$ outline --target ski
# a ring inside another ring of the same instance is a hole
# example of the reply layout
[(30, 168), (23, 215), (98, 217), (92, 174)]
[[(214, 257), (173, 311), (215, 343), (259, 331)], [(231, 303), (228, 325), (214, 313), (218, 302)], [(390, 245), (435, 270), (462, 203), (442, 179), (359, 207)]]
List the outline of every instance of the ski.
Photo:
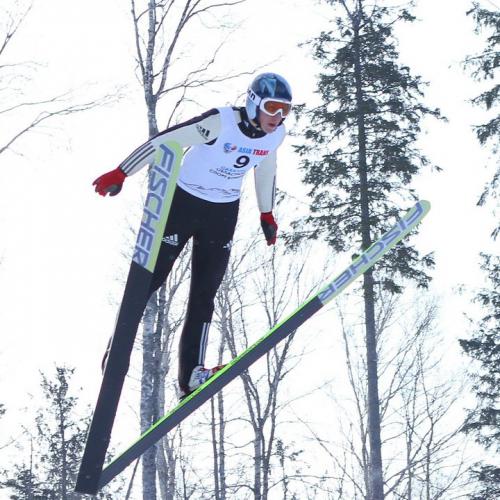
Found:
[(426, 201), (420, 201), (388, 231), (359, 256), (340, 274), (317, 293), (306, 301), (287, 317), (271, 329), (261, 338), (214, 375), (204, 384), (184, 399), (168, 413), (140, 436), (138, 440), (103, 469), (98, 488), (102, 488), (149, 448), (230, 382), (240, 375), (256, 361), (299, 327), (326, 304), (336, 297), (347, 287), (380, 259), (403, 238), (410, 233), (430, 210), (430, 204)]
[(148, 193), (146, 198), (141, 222), (123, 297), (109, 349), (99, 393), (88, 434), (75, 487), (76, 492), (93, 494), (97, 493), (100, 478), (123, 385), (128, 368), (137, 330), (142, 317), (144, 305), (148, 299), (151, 281), (176, 185), (182, 157), (182, 148), (176, 142), (166, 142), (158, 146), (154, 162), (149, 173)]

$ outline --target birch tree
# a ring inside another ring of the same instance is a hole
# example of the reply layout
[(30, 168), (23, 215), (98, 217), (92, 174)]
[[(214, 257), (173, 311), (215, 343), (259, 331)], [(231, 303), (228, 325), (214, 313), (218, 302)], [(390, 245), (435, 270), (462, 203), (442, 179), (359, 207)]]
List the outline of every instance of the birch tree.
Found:
[[(141, 416), (148, 413), (148, 406), (152, 400), (155, 404), (151, 418), (154, 421), (158, 420), (164, 413), (168, 405), (175, 405), (177, 392), (174, 384), (167, 385), (166, 379), (173, 366), (175, 372), (176, 365), (174, 356), (175, 350), (174, 341), (183, 323), (183, 313), (186, 305), (181, 296), (182, 287), (187, 285), (187, 281), (189, 277), (189, 260), (188, 255), (191, 248), (186, 248), (179, 257), (177, 264), (170, 274), (165, 284), (159, 291), (157, 295), (157, 301), (150, 301), (146, 313), (155, 318), (154, 331), (148, 331), (150, 324), (145, 321), (143, 332), (143, 367), (153, 362), (150, 370), (143, 369), (141, 383), (142, 390), (141, 405)], [(177, 463), (181, 456), (181, 442), (178, 434), (174, 433), (159, 441), (155, 456), (156, 466), (159, 483), (160, 498), (165, 499), (174, 498), (176, 490), (176, 475)], [(147, 341), (150, 337), (153, 341), (153, 360), (147, 359), (151, 352), (147, 347)], [(150, 374), (154, 373), (154, 384), (149, 380)], [(166, 398), (167, 391), (174, 397)]]
[[(412, 22), (414, 18), (408, 9), (383, 7), (378, 4), (368, 4), (363, 0), (325, 0), (333, 7), (338, 7), (339, 15), (335, 19), (335, 29), (321, 34), (311, 42), (314, 57), (324, 68), (318, 79), (318, 92), (323, 102), (317, 107), (304, 112), (310, 124), (303, 129), (307, 144), (297, 146), (297, 151), (303, 158), (304, 181), (310, 186), (310, 215), (295, 226), (301, 237), (324, 237), (336, 252), (352, 251), (355, 243), (364, 250), (370, 246), (376, 234), (382, 233), (388, 221), (399, 215), (407, 200), (417, 198), (409, 184), (412, 178), (428, 161), (415, 145), (420, 129), (420, 119), (427, 115), (438, 117), (440, 112), (421, 103), (423, 82), (399, 62), (393, 27), (396, 22)], [(373, 269), (363, 275), (363, 289), (367, 375), (369, 461), (369, 490), (366, 497), (372, 500), (384, 498), (382, 450), (376, 326), (375, 283), (382, 283), (384, 288), (396, 293), (402, 290), (395, 277), (402, 276), (415, 281), (421, 286), (426, 286), (430, 280), (425, 268), (432, 264), (431, 256), (423, 257), (404, 240)]]
[[(189, 65), (181, 66), (183, 46), (193, 32), (189, 29), (198, 22), (198, 26), (209, 16), (229, 10), (246, 0), (231, 0), (219, 2), (212, 0), (184, 0), (180, 2), (173, 0), (163, 1), (153, 0), (141, 1), (131, 0), (131, 11), (134, 33), (137, 67), (146, 107), (148, 132), (150, 138), (159, 132), (157, 112), (160, 100), (169, 101), (168, 119), (163, 122), (168, 125), (173, 122), (181, 104), (193, 90), (208, 86), (209, 84), (234, 78), (239, 75), (216, 75), (211, 71), (222, 44), (222, 41), (206, 59), (189, 57)], [(162, 343), (159, 337), (164, 328), (163, 321), (165, 303), (158, 303), (164, 291), (150, 299), (143, 318), (143, 368), (141, 396), (141, 431), (149, 428), (164, 410), (161, 406), (162, 400), (159, 396), (165, 372), (160, 372), (157, 368), (160, 359), (164, 358)], [(153, 446), (143, 457), (142, 479), (144, 499), (155, 500), (157, 496), (156, 482), (157, 470), (157, 447)], [(161, 459), (164, 471), (167, 464), (163, 455)]]

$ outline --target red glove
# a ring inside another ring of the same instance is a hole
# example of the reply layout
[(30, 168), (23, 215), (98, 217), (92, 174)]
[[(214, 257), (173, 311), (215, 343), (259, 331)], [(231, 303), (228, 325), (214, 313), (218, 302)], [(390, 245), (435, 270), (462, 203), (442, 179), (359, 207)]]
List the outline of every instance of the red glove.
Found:
[(268, 212), (266, 213), (261, 213), (260, 220), (262, 229), (264, 233), (268, 245), (274, 245), (276, 241), (276, 237), (278, 228), (278, 226), (273, 216), (272, 212)]
[(102, 175), (96, 179), (93, 183), (95, 187), (95, 191), (102, 196), (107, 196), (105, 195), (109, 193), (111, 197), (116, 195), (121, 191), (123, 183), (126, 177), (126, 175), (119, 167), (115, 169)]

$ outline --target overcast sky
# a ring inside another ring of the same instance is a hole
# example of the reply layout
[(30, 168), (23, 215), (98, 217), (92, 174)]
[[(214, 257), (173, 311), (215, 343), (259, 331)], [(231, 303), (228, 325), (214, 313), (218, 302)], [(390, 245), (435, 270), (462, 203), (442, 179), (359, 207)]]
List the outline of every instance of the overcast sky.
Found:
[[(39, 372), (61, 363), (77, 367), (79, 380), (85, 381), (84, 399), (93, 404), (100, 380), (99, 363), (121, 297), (127, 224), (136, 225), (140, 212), (141, 174), (128, 180), (121, 196), (109, 200), (96, 196), (91, 186), (92, 179), (116, 166), (134, 148), (147, 138), (147, 122), (139, 85), (134, 76), (134, 51), (128, 2), (119, 0), (76, 2), (35, 0), (33, 9), (9, 50), (9, 62), (35, 61), (41, 65), (32, 72), (32, 82), (25, 82), (28, 99), (42, 98), (72, 89), (77, 102), (109, 93), (121, 87), (122, 99), (109, 106), (55, 121), (17, 144), (14, 152), (0, 156), (0, 330), (2, 337), (0, 352), (0, 400), (10, 410), (4, 422), (10, 427), (18, 422), (18, 409), (30, 404), (27, 395), (38, 392)], [(466, 333), (463, 317), (470, 299), (455, 295), (458, 285), (479, 286), (485, 281), (479, 270), (479, 251), (493, 249), (489, 235), (494, 225), (488, 209), (475, 207), (484, 182), (492, 175), (492, 155), (479, 147), (470, 126), (485, 116), (466, 102), (482, 89), (463, 72), (461, 60), (480, 49), (480, 40), (472, 32), (472, 20), (464, 15), (472, 2), (465, 0), (419, 0), (415, 12), (420, 21), (399, 29), (402, 60), (431, 84), (426, 91), (426, 104), (441, 108), (449, 123), (427, 120), (420, 145), (431, 161), (445, 169), (441, 174), (426, 173), (414, 181), (418, 193), (433, 204), (416, 243), (423, 253), (434, 251), (437, 262), (433, 290), (443, 298), (441, 321), (450, 345)], [(329, 25), (324, 8), (313, 1), (252, 0), (236, 11), (242, 25), (234, 32), (218, 66), (221, 72), (244, 71), (275, 61), (264, 68), (281, 73), (289, 79), (297, 102), (314, 103), (315, 66), (306, 49), (296, 46)], [(245, 91), (248, 79), (242, 78), (209, 90), (201, 88), (191, 97), (199, 103), (184, 111), (183, 119), (206, 108), (229, 104)], [(279, 183), (282, 188), (298, 193), (298, 160), (290, 147), (297, 139), (288, 138), (279, 157)], [(215, 39), (218, 32), (201, 28), (186, 42), (184, 64)], [(26, 119), (26, 114), (7, 122), (0, 116), (0, 134), (3, 139)], [(159, 120), (167, 120), (167, 109), (160, 109)]]

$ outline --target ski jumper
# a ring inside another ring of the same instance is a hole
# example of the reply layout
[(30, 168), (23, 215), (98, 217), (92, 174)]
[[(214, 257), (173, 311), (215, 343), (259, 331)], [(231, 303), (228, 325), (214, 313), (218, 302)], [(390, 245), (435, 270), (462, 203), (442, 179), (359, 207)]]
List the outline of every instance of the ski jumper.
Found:
[(183, 159), (181, 169), (153, 276), (150, 294), (154, 293), (165, 281), (176, 259), (189, 239), (193, 239), (191, 263), (191, 279), (187, 310), (179, 347), (179, 385), (182, 391), (189, 392), (188, 384), (193, 368), (204, 364), (209, 329), (214, 309), (214, 300), (228, 264), (233, 236), (237, 220), (242, 181), (247, 171), (254, 169), (258, 205), (262, 213), (272, 211), (274, 203), (276, 164), (276, 150), (284, 139), (285, 131), (283, 124), (271, 134), (266, 134), (250, 125), (243, 108), (224, 107), (212, 110), (194, 119), (162, 132), (132, 153), (119, 167), (128, 175), (134, 173), (151, 161), (157, 141), (173, 140), (185, 147), (190, 146)]

